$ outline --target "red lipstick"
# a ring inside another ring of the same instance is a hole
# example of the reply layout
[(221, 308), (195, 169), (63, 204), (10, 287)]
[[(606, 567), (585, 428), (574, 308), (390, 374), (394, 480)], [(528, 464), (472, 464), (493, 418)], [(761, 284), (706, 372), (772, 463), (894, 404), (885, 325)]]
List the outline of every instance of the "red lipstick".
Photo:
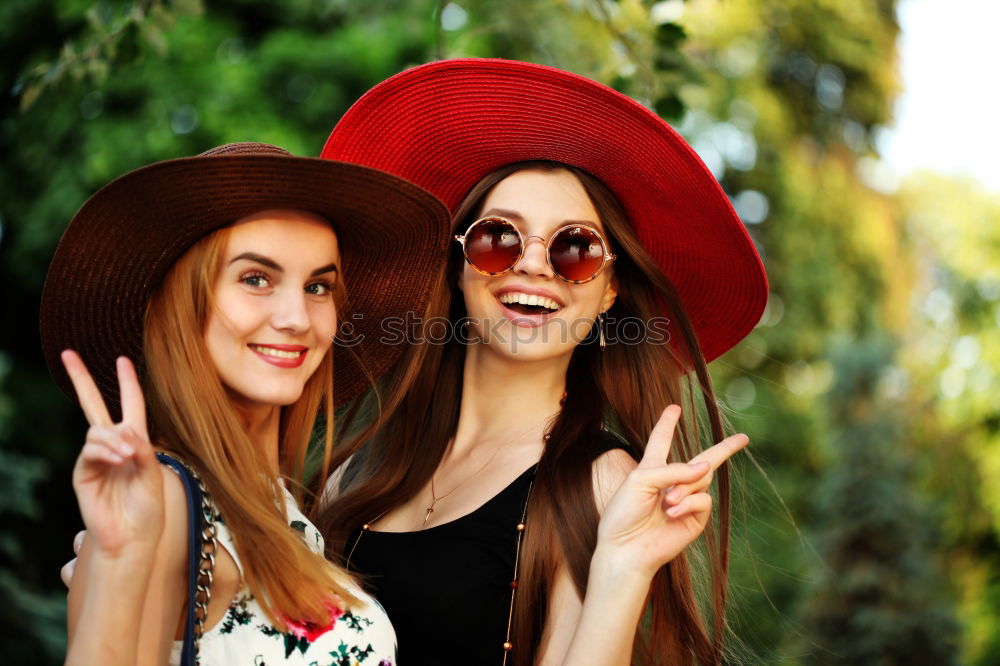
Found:
[[(248, 346), (260, 359), (275, 366), (285, 368), (296, 368), (302, 365), (309, 347), (298, 345), (274, 344), (263, 344), (251, 343)], [(272, 350), (281, 354), (267, 353)]]

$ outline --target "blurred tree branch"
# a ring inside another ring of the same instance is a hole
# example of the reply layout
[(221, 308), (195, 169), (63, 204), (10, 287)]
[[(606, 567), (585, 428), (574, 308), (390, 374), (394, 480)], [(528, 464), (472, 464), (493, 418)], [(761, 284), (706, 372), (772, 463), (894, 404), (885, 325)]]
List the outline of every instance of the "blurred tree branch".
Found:
[(655, 86), (655, 76), (652, 65), (652, 59), (639, 52), (635, 40), (618, 27), (607, 6), (605, 0), (594, 0), (593, 4), (597, 10), (601, 21), (608, 31), (623, 48), (635, 66), (638, 73), (637, 79), (639, 80), (643, 93), (642, 97), (647, 101), (653, 98)]
[(20, 97), (20, 108), (22, 112), (30, 108), (45, 90), (55, 86), (68, 75), (79, 81), (87, 76), (97, 83), (102, 83), (106, 80), (112, 63), (117, 56), (120, 43), (132, 30), (160, 56), (166, 53), (167, 45), (165, 34), (173, 28), (178, 17), (203, 14), (202, 0), (138, 0), (119, 16), (115, 16), (105, 3), (95, 3), (85, 14), (88, 28), (80, 38), (81, 46), (76, 46), (71, 38), (65, 42), (56, 60), (35, 65), (21, 76), (13, 92)]

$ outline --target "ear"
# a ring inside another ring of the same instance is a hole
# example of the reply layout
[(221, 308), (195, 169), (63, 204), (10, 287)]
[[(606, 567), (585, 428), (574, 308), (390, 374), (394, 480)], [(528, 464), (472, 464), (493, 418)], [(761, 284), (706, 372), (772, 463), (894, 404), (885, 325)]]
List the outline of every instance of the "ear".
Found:
[(608, 284), (605, 288), (602, 297), (600, 308), (601, 313), (605, 312), (612, 307), (616, 299), (618, 291), (618, 282), (616, 277), (612, 277)]

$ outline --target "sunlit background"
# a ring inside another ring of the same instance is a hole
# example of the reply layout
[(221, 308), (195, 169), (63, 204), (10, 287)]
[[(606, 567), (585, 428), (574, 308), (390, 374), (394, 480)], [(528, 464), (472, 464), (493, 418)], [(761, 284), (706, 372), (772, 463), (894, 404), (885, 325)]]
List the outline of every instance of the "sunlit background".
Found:
[(444, 56), (501, 56), (555, 65), (603, 81), (654, 108), (694, 145), (730, 196), (766, 263), (772, 290), (763, 320), (744, 342), (711, 366), (719, 397), (733, 426), (751, 434), (753, 455), (738, 461), (729, 641), (733, 664), (1000, 664), (1000, 204), (997, 62), (1000, 3), (993, 0), (456, 0), (315, 0), (204, 2), (200, 0), (13, 0), (0, 4), (5, 95), (0, 130), (0, 278), (6, 298), (0, 344), (0, 618), (4, 663), (60, 664), (65, 644), (65, 595), (57, 576), (79, 522), (68, 476), (85, 428), (76, 408), (51, 383), (40, 355), (36, 321), (42, 282), (58, 237), (76, 209), (106, 181), (151, 161), (196, 153), (229, 140), (258, 140), (282, 145), (298, 155), (317, 155), (336, 118), (367, 88), (406, 67)]
[(994, 192), (1000, 192), (1000, 129), (997, 119), (1000, 108), (1000, 86), (995, 84), (995, 69), (1000, 60), (1000, 42), (995, 31), (1000, 24), (1000, 3), (992, 0), (903, 0), (898, 8), (902, 31), (899, 41), (903, 92), (896, 105), (896, 117), (881, 146), (886, 161), (897, 174), (905, 174), (919, 168), (974, 177)]

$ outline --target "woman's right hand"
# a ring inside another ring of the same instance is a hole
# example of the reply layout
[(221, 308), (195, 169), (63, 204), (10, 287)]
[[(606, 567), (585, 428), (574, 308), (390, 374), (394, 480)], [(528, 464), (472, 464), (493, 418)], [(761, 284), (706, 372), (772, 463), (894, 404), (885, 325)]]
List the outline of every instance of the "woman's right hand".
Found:
[(60, 356), (77, 394), (79, 403), (90, 426), (73, 471), (73, 484), (88, 535), (89, 548), (97, 554), (114, 559), (126, 549), (154, 550), (161, 534), (164, 519), (162, 474), (147, 432), (144, 398), (133, 364), (123, 356), (116, 361), (122, 410), (122, 421), (116, 424), (112, 420), (99, 390), (83, 362), (75, 352), (66, 349)]

